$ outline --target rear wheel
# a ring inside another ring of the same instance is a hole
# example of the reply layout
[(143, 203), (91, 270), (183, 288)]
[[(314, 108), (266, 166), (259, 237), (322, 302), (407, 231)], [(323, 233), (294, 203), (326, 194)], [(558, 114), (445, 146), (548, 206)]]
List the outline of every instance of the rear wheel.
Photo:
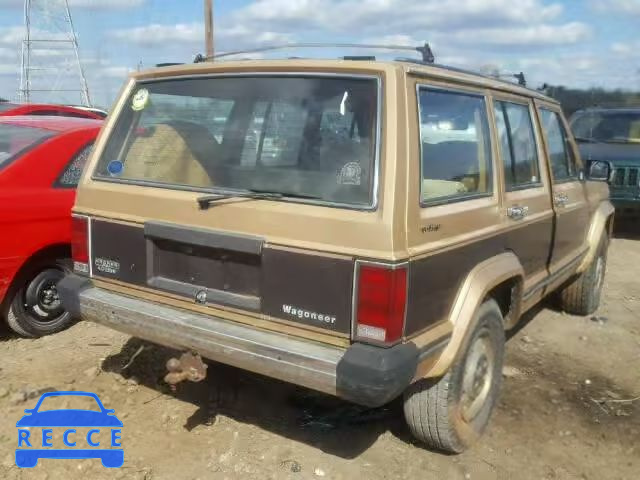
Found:
[(477, 314), (473, 332), (463, 345), (460, 356), (444, 377), (437, 379), (425, 379), (412, 384), (405, 393), (404, 408), (405, 418), (413, 435), (431, 448), (454, 453), (460, 453), (469, 447), (485, 430), (498, 397), (501, 382), (505, 340), (503, 321), (500, 309), (495, 301), (489, 300), (482, 305)]
[(606, 269), (608, 246), (608, 236), (603, 234), (595, 257), (587, 269), (583, 272), (561, 291), (559, 295), (561, 308), (568, 313), (579, 315), (589, 315), (595, 312), (598, 308), (600, 304)]
[(73, 320), (70, 314), (63, 309), (57, 290), (57, 284), (64, 277), (67, 270), (63, 262), (56, 262), (51, 265), (40, 268), (30, 275), (26, 279), (16, 290), (8, 308), (7, 317), (7, 323), (12, 330), (23, 337), (38, 337), (58, 332), (70, 326)]

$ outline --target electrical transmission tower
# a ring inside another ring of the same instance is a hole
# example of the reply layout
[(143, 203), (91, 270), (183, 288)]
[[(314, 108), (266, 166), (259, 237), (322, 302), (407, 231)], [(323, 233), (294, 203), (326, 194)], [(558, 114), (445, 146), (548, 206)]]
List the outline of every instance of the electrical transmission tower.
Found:
[(24, 11), (25, 36), (22, 43), (22, 52), (20, 86), (18, 94), (20, 101), (29, 103), (37, 97), (47, 102), (58, 101), (60, 96), (68, 103), (77, 103), (76, 99), (69, 101), (68, 99), (77, 94), (81, 103), (90, 107), (91, 102), (86, 78), (79, 57), (77, 37), (67, 0), (25, 0)]

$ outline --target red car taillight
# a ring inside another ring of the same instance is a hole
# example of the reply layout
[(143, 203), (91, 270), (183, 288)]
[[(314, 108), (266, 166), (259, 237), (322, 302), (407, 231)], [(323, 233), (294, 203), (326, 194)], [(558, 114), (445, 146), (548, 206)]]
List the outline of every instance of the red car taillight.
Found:
[(391, 266), (360, 264), (359, 269), (357, 292), (356, 321), (355, 338), (361, 340), (379, 342), (390, 344), (399, 341), (403, 334), (407, 294), (407, 266), (395, 267)]
[(89, 218), (84, 216), (80, 216), (72, 215), (72, 237), (71, 241), (73, 265), (75, 273), (89, 274), (89, 248), (88, 244), (89, 230)]

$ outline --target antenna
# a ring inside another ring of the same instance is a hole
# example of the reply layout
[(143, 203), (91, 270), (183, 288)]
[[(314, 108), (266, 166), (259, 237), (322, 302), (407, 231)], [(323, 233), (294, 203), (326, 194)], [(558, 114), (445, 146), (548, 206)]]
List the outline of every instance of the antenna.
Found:
[[(80, 95), (81, 104), (91, 106), (88, 84), (80, 61), (77, 37), (68, 3), (68, 0), (24, 0), (24, 11), (25, 36), (22, 43), (21, 70), (20, 84), (18, 95), (21, 102), (30, 103), (34, 94), (51, 102), (51, 96), (46, 94), (59, 93), (64, 95), (75, 92)], [(78, 76), (78, 88), (68, 88), (69, 77)], [(64, 103), (76, 103), (72, 101)]]

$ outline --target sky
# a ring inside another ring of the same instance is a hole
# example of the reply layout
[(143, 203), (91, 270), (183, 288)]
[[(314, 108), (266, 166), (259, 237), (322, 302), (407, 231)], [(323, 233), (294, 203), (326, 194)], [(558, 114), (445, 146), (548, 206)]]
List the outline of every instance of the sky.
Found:
[[(640, 89), (640, 0), (214, 0), (216, 52), (293, 42), (356, 43), (378, 43), (414, 46), (429, 42), (439, 63), (485, 71), (524, 72), (531, 87), (538, 87), (544, 83), (580, 87)], [(203, 0), (68, 0), (78, 37), (80, 55), (94, 105), (108, 107), (117, 95), (129, 72), (164, 62), (191, 62), (195, 54), (204, 51)], [(15, 99), (19, 88), (21, 47), (24, 36), (23, 0), (0, 0), (0, 97)], [(80, 81), (71, 72), (70, 52), (62, 52), (48, 45), (33, 53), (32, 65), (44, 68), (31, 87), (77, 89)], [(32, 0), (32, 39), (59, 22), (56, 12), (62, 0)], [(279, 52), (274, 55), (336, 57), (347, 54), (363, 54), (367, 52), (323, 49)], [(79, 104), (81, 98), (77, 92), (67, 92), (36, 99)], [(395, 56), (406, 56), (412, 53), (398, 52)], [(379, 58), (390, 58), (376, 51)]]

